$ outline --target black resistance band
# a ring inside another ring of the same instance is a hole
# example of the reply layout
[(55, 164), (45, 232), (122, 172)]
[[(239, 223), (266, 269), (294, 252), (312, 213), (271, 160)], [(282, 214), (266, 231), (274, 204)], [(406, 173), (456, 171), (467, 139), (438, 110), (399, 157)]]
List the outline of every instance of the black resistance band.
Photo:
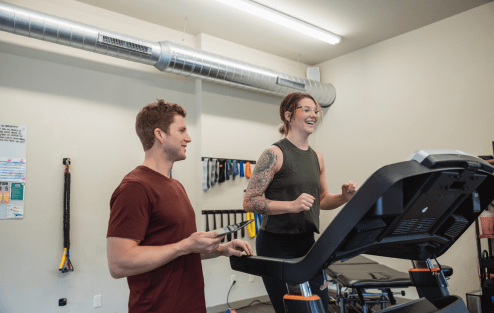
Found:
[(63, 164), (65, 165), (64, 178), (64, 189), (63, 210), (64, 208), (63, 217), (63, 226), (64, 246), (64, 250), (62, 260), (58, 269), (63, 273), (75, 270), (70, 260), (70, 222), (70, 191), (71, 169), (71, 163), (69, 158), (63, 158)]

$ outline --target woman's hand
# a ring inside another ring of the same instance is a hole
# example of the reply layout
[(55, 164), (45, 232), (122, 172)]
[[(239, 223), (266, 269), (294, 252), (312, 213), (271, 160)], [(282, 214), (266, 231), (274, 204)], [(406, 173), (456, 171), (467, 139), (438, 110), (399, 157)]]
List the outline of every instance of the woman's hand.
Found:
[(315, 198), (311, 195), (306, 193), (302, 193), (296, 200), (292, 201), (291, 208), (292, 213), (298, 213), (304, 211), (308, 211), (312, 207), (315, 200)]
[(348, 202), (358, 190), (358, 187), (356, 183), (352, 181), (349, 182), (342, 185), (342, 193), (345, 198), (346, 198)]

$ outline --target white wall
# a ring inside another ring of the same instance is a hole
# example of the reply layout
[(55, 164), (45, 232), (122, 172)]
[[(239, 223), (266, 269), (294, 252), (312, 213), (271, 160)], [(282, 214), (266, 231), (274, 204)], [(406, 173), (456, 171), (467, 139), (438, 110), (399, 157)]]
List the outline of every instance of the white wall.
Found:
[[(194, 107), (193, 83), (185, 81), (178, 84), (169, 77), (158, 78), (145, 74), (138, 80), (128, 77), (4, 53), (0, 53), (0, 66), (3, 70), (0, 80), (1, 118), (2, 123), (28, 126), (25, 217), (21, 220), (0, 220), (0, 282), (0, 312), (58, 312), (58, 298), (68, 298), (68, 308), (59, 308), (76, 312), (87, 312), (92, 310), (92, 297), (101, 293), (103, 301), (103, 312), (125, 312), (128, 289), (125, 280), (114, 280), (109, 275), (106, 258), (106, 232), (109, 215), (109, 198), (125, 174), (142, 162), (142, 148), (134, 130), (135, 116), (140, 107), (156, 98), (162, 98), (182, 104), (193, 119)], [(62, 276), (58, 270), (63, 248), (62, 220), (63, 170), (62, 160), (65, 156), (72, 160), (71, 209), (71, 258), (76, 271)], [(193, 183), (185, 174), (183, 164), (178, 164), (173, 173), (189, 190)], [(194, 124), (189, 124), (192, 136), (196, 133)], [(157, 86), (158, 81), (161, 86), (169, 84), (175, 88), (170, 89)], [(189, 155), (198, 153), (188, 150)]]
[[(279, 117), (277, 115), (279, 98), (229, 88), (225, 86), (203, 83), (202, 135), (202, 149), (203, 156), (220, 158), (250, 160), (257, 161), (263, 150), (281, 138), (280, 134), (276, 131)], [(265, 288), (260, 277), (256, 277), (254, 283), (249, 283), (249, 274), (233, 271), (227, 258), (222, 258), (203, 262), (205, 276), (209, 283), (206, 287), (207, 307), (214, 306), (225, 302), (225, 297), (230, 287), (230, 275), (236, 275), (237, 282), (232, 288), (229, 298), (230, 303), (239, 300), (246, 299), (246, 290), (254, 297), (266, 295)], [(245, 190), (248, 184), (248, 179), (237, 176), (235, 180), (230, 180), (214, 186), (208, 192), (203, 192), (199, 206), (204, 210), (243, 210), (242, 204)], [(250, 238), (246, 232), (244, 240), (250, 242), (255, 251), (255, 238)], [(204, 229), (205, 222), (197, 226)], [(220, 226), (220, 217), (217, 217), (217, 225)], [(213, 222), (211, 217), (209, 222), (211, 228)], [(206, 220), (203, 216), (202, 221)]]
[[(475, 155), (491, 155), (494, 130), (492, 119), (494, 115), (494, 36), (494, 2), (417, 30), (327, 62), (320, 64), (323, 82), (334, 84), (337, 92), (336, 102), (325, 112), (325, 119), (316, 132), (316, 148), (324, 155), (327, 168), (327, 179), (330, 190), (337, 192), (342, 183), (352, 179), (361, 185), (374, 171), (385, 165), (405, 160), (413, 151), (423, 149), (456, 149)], [(465, 293), (479, 288), (474, 231), (472, 226), (439, 261), (453, 267), (455, 271), (450, 281), (450, 293), (465, 297)], [(382, 262), (400, 270), (407, 271), (410, 266), (410, 261), (378, 258)], [(326, 226), (337, 212), (329, 212), (322, 220)], [(417, 295), (414, 290), (410, 289), (406, 292), (411, 296)]]
[[(110, 196), (125, 174), (142, 163), (144, 153), (134, 130), (135, 116), (141, 107), (160, 98), (182, 105), (187, 111), (186, 121), (192, 141), (187, 150), (187, 159), (174, 165), (173, 176), (183, 183), (196, 212), (198, 230), (204, 230), (205, 219), (200, 210), (231, 208), (241, 209), (243, 192), (247, 184), (246, 178), (228, 182), (205, 193), (201, 188), (202, 170), (200, 156), (212, 156), (256, 160), (265, 148), (280, 138), (277, 132), (278, 106), (281, 98), (162, 73), (153, 67), (49, 43), (0, 31), (0, 123), (28, 126), (25, 217), (21, 220), (0, 220), (0, 312), (92, 312), (123, 312), (127, 311), (128, 289), (126, 279), (114, 280), (109, 275), (106, 257), (106, 238)], [(168, 40), (240, 60), (303, 77), (307, 66), (206, 35), (186, 36), (182, 43), (182, 33), (73, 1), (51, 0), (16, 0), (14, 4), (156, 42)], [(207, 307), (225, 304), (232, 273), (237, 275), (237, 283), (230, 293), (229, 302), (262, 296), (266, 294), (260, 278), (248, 284), (248, 275), (231, 271), (227, 257), (204, 261)], [(70, 157), (72, 161), (71, 228), (71, 257), (76, 271), (61, 276), (58, 269), (63, 250), (62, 235), (63, 157)], [(93, 309), (93, 295), (102, 294), (102, 309)], [(58, 307), (58, 298), (68, 298), (67, 307)], [(246, 239), (254, 245), (255, 239)]]

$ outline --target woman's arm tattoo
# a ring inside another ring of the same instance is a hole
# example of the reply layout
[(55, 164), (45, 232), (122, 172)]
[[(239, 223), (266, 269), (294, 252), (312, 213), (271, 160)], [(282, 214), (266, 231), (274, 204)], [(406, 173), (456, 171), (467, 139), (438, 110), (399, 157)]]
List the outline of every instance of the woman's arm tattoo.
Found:
[(271, 182), (274, 176), (274, 169), (277, 163), (277, 157), (275, 153), (269, 149), (266, 149), (262, 154), (254, 169), (254, 171), (250, 180), (244, 200), (244, 208), (248, 208), (251, 212), (270, 215), (270, 210), (268, 206), (271, 200), (264, 198), (263, 194)]

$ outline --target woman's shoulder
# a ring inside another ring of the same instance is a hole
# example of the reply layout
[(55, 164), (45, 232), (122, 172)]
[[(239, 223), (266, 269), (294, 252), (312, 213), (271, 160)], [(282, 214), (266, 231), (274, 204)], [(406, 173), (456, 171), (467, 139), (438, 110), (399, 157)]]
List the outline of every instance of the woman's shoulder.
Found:
[(318, 158), (319, 159), (323, 159), (323, 156), (321, 152), (314, 150), (313, 150), (316, 154)]
[(264, 150), (264, 151), (259, 159), (259, 164), (270, 164), (270, 167), (274, 165), (274, 169), (277, 173), (281, 167), (283, 163), (283, 153), (279, 146), (273, 145)]
[(314, 150), (315, 154), (316, 152), (318, 162), (319, 164), (320, 170), (323, 170), (324, 168), (324, 159), (322, 153), (319, 152)]
[(272, 145), (270, 147), (269, 146), (267, 150), (268, 150), (274, 153), (282, 153), (282, 149), (278, 146), (274, 144)]
[(282, 162), (283, 158), (283, 151), (280, 147), (276, 145), (272, 145), (266, 150), (268, 151), (276, 156), (277, 160)]

